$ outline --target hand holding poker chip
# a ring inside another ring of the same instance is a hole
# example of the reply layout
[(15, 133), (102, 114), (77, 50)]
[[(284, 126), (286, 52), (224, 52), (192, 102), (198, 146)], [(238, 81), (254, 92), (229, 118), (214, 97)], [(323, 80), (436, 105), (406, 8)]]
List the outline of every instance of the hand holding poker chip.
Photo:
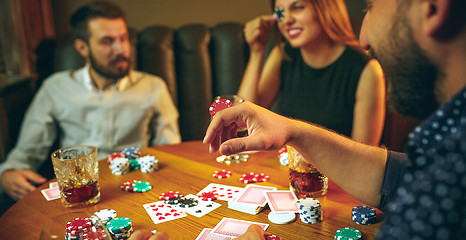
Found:
[(230, 100), (226, 99), (216, 99), (211, 105), (209, 109), (209, 110), (211, 117), (214, 117), (216, 113), (222, 110), (233, 106), (233, 104)]

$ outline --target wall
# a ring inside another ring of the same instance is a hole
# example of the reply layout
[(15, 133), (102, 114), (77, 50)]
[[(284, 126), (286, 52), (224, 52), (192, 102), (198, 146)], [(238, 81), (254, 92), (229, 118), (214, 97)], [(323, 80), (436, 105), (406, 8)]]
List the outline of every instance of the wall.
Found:
[[(158, 24), (170, 26), (174, 28), (190, 23), (203, 23), (212, 26), (221, 22), (232, 21), (244, 23), (259, 15), (267, 14), (271, 14), (270, 0), (108, 0), (122, 7), (127, 14), (127, 21), (129, 26), (137, 30), (141, 30), (150, 25)], [(52, 5), (54, 14), (57, 36), (61, 36), (65, 32), (70, 31), (69, 23), (69, 19), (72, 13), (81, 6), (93, 0), (53, 0)], [(355, 31), (358, 32), (359, 25), (363, 16), (364, 0), (346, 0), (349, 12), (355, 26)]]

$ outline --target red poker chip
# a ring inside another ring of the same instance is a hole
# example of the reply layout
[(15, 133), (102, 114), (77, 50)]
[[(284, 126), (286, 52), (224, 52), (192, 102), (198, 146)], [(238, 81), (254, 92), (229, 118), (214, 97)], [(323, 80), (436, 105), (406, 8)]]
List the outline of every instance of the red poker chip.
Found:
[(121, 190), (130, 192), (134, 192), (133, 188), (132, 187), (133, 183), (137, 182), (139, 180), (130, 180), (132, 181), (125, 182), (120, 186)]
[(218, 112), (222, 110), (233, 106), (233, 104), (230, 100), (226, 99), (216, 99), (211, 105), (209, 109), (209, 110), (211, 117), (215, 117), (213, 116)]
[(107, 162), (110, 166), (112, 160), (116, 158), (124, 158), (126, 157), (123, 153), (119, 152), (114, 152), (116, 153), (112, 153), (107, 156)]
[(161, 193), (159, 197), (160, 200), (168, 200), (178, 198), (180, 195), (181, 194), (177, 191), (168, 191), (170, 192)]
[(218, 170), (213, 173), (212, 176), (215, 178), (221, 179), (231, 177), (232, 173), (231, 171), (228, 171), (224, 169), (222, 170)]
[(216, 200), (219, 196), (217, 192), (215, 191), (211, 191), (209, 192), (204, 192), (200, 194), (197, 195), (201, 200), (206, 201), (211, 201)]
[(253, 183), (257, 182), (257, 178), (258, 174), (252, 172), (250, 173), (244, 174), (240, 177), (240, 181), (244, 183)]
[(287, 153), (287, 148), (285, 147), (281, 147), (283, 148), (280, 148), (278, 152), (279, 154), (280, 155), (286, 153)]
[(264, 182), (269, 180), (270, 178), (269, 176), (263, 173), (259, 173), (261, 174), (256, 174), (256, 178), (257, 182)]
[(269, 234), (265, 233), (264, 236), (265, 240), (281, 240), (279, 236), (278, 238), (278, 236), (273, 234)]

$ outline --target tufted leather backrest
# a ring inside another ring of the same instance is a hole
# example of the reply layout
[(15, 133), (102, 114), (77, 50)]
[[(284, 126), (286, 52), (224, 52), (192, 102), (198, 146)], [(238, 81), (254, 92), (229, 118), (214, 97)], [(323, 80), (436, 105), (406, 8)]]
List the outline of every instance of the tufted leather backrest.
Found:
[[(176, 29), (167, 26), (157, 25), (148, 27), (139, 32), (130, 29), (130, 36), (134, 51), (135, 69), (153, 74), (162, 77), (166, 82), (173, 99), (179, 110), (180, 114), (179, 124), (183, 141), (202, 139), (210, 120), (208, 109), (214, 98), (219, 95), (235, 94), (238, 90), (247, 61), (248, 47), (244, 40), (243, 33), (243, 23), (227, 22), (210, 27), (202, 24), (189, 24)], [(80, 68), (83, 64), (83, 60), (74, 49), (73, 41), (70, 35), (66, 35), (56, 41), (54, 57), (54, 71)]]

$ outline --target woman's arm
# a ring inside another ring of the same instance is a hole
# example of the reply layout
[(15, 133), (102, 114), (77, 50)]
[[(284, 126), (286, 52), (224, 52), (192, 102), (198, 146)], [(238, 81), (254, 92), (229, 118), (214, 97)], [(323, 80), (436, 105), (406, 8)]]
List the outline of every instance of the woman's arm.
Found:
[(357, 88), (354, 111), (354, 115), (352, 135), (352, 139), (367, 144), (376, 146), (380, 144), (385, 118), (385, 107), (386, 103), (385, 98), (386, 93), (385, 82), (382, 70), (379, 64), (376, 60), (370, 60), (362, 72)]

